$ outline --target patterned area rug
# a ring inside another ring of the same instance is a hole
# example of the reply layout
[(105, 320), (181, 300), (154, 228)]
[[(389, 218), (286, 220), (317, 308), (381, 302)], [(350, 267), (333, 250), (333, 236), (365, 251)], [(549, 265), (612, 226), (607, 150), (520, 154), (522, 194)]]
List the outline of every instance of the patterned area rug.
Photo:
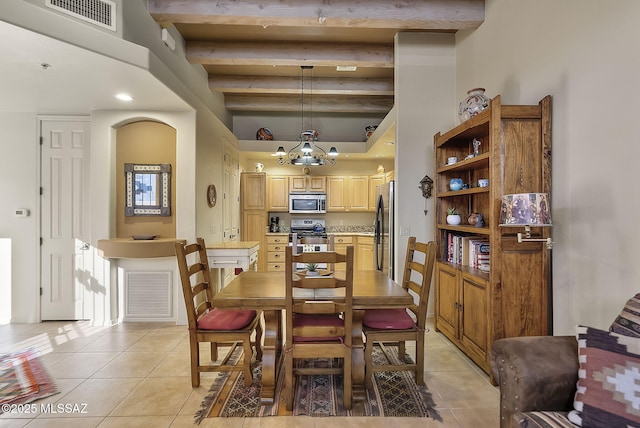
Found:
[(59, 390), (55, 382), (49, 374), (43, 363), (39, 358), (38, 352), (34, 349), (8, 354), (0, 355), (0, 404), (3, 405), (0, 414), (4, 412), (7, 404), (11, 405), (24, 404), (59, 393)]
[[(343, 406), (343, 385), (341, 376), (325, 375), (303, 376), (298, 377), (294, 399), (294, 408), (292, 412), (286, 411), (284, 404), (281, 400), (284, 377), (283, 370), (279, 370), (274, 405), (260, 405), (261, 365), (256, 365), (253, 370), (254, 378), (251, 387), (244, 387), (244, 377), (241, 372), (223, 373), (219, 374), (194, 418), (198, 425), (205, 417), (252, 417), (296, 415), (304, 415), (320, 417), (327, 416), (384, 416), (407, 417), (430, 417), (438, 421), (442, 420), (436, 409), (431, 394), (425, 386), (416, 386), (411, 372), (375, 372), (373, 386), (367, 390), (364, 402), (355, 402), (352, 410), (345, 410)], [(373, 354), (374, 362), (382, 363), (386, 360), (377, 345)], [(313, 361), (314, 366), (330, 366), (338, 363), (332, 359)]]

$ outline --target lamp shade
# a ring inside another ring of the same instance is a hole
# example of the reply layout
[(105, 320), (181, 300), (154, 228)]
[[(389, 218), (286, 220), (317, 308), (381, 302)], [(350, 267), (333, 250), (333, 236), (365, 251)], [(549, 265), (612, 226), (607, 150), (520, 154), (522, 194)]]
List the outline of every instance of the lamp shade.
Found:
[(549, 200), (549, 195), (545, 193), (521, 193), (517, 194), (509, 194), (502, 196), (500, 216), (500, 226), (552, 226), (550, 201)]

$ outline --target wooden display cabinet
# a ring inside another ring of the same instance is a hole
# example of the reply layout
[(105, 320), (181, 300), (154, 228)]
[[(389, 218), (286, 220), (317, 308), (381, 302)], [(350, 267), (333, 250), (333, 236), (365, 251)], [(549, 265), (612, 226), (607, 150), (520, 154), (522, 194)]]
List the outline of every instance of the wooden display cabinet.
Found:
[[(518, 243), (516, 234), (525, 228), (499, 227), (502, 194), (518, 193), (551, 193), (551, 97), (547, 96), (536, 105), (502, 105), (500, 95), (491, 100), (489, 108), (447, 132), (434, 136), (436, 171), (434, 190), (436, 201), (435, 227), (438, 252), (435, 273), (435, 326), (484, 370), (490, 372), (489, 360), (492, 343), (499, 338), (507, 337), (550, 334), (548, 307), (550, 288), (550, 254), (543, 242)], [(457, 244), (466, 238), (463, 245), (468, 247), (467, 239), (485, 239), (489, 244), (490, 250), (488, 271), (461, 264), (456, 260), (448, 260), (453, 248), (453, 236), (457, 236)], [(446, 223), (447, 210), (454, 206), (463, 218), (459, 226)], [(484, 226), (478, 227), (468, 224), (467, 219), (471, 213), (481, 213), (484, 218)], [(449, 187), (451, 178), (461, 178), (469, 187), (453, 191)], [(534, 228), (533, 233), (536, 238), (550, 237), (550, 228)], [(489, 179), (489, 187), (478, 187), (478, 179)], [(447, 159), (454, 156), (459, 160), (448, 166)], [(474, 156), (474, 140), (480, 143)]]

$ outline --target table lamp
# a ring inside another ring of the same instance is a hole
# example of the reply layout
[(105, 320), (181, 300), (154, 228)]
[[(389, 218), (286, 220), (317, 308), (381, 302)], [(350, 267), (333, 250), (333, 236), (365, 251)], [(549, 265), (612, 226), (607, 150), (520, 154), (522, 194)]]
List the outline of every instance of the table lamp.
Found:
[(499, 226), (504, 227), (525, 227), (525, 234), (517, 233), (518, 242), (545, 242), (548, 249), (551, 249), (553, 244), (551, 238), (531, 238), (531, 227), (552, 227), (550, 201), (548, 193), (521, 193), (517, 194), (507, 194), (502, 197)]

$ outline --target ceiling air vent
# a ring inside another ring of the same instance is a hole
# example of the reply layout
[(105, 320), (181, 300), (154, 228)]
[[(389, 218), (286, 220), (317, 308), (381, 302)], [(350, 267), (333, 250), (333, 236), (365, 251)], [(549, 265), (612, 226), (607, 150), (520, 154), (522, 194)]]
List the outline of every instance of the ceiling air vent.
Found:
[(113, 1), (107, 0), (46, 0), (46, 5), (51, 8), (91, 23), (111, 30), (116, 32), (116, 5)]

